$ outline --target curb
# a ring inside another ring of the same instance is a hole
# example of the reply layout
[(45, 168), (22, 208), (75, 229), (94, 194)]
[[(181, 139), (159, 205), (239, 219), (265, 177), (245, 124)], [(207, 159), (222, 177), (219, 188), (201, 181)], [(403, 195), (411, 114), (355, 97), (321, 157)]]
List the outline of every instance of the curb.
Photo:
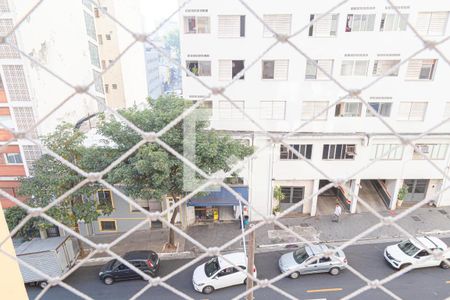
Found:
[[(288, 243), (266, 244), (256, 246), (256, 253), (264, 253), (278, 251), (284, 251), (292, 249), (304, 244), (304, 242), (296, 242), (294, 243)], [(351, 245), (360, 245), (378, 243), (384, 243), (398, 241), (406, 236), (402, 235), (397, 235), (399, 236), (381, 237), (382, 236), (365, 238), (360, 239)], [(192, 259), (197, 257), (203, 253), (201, 253), (190, 251), (182, 251), (184, 252), (162, 253), (157, 253), (161, 260), (184, 259)], [(100, 257), (87, 260), (82, 267), (102, 265), (114, 258), (109, 257)], [(445, 231), (441, 231), (419, 232), (415, 235), (430, 235), (439, 236), (442, 238), (450, 238), (450, 229)], [(320, 243), (335, 244), (339, 244), (347, 242), (347, 238), (342, 240), (321, 240)], [(242, 248), (238, 248), (226, 251), (222, 251), (222, 253), (227, 253), (244, 250)], [(80, 263), (80, 259), (76, 261)]]

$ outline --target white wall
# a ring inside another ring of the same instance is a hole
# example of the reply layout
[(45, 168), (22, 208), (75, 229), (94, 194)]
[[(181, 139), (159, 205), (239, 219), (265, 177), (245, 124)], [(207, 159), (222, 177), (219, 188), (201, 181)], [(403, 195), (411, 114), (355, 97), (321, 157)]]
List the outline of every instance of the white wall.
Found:
[[(21, 25), (17, 31), (19, 46), (24, 52), (29, 54), (46, 67), (69, 83), (75, 86), (84, 86), (93, 80), (93, 69), (98, 69), (91, 65), (88, 48), (88, 39), (83, 12), (84, 8), (81, 1), (67, 1), (49, 0), (42, 3)], [(30, 89), (34, 96), (37, 119), (42, 118), (74, 92), (72, 89), (36, 64), (25, 58)], [(38, 128), (41, 133), (48, 133), (62, 121), (75, 122), (88, 115), (98, 111), (98, 103), (87, 95), (77, 94), (56, 111), (52, 113), (51, 117)], [(16, 16), (23, 16), (32, 5), (32, 1), (18, 1), (14, 3), (16, 10)], [(94, 91), (93, 85), (90, 90), (95, 96), (104, 96)]]

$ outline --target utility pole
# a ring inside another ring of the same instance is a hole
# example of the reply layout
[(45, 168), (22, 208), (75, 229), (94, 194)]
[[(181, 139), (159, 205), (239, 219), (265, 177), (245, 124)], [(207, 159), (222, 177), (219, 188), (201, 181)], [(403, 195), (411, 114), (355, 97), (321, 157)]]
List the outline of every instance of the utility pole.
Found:
[[(255, 247), (255, 231), (251, 231), (248, 235), (248, 247), (247, 256), (248, 260), (247, 267), (247, 272), (250, 274), (254, 275), (253, 271), (255, 267), (254, 265)], [(248, 275), (247, 276), (247, 282), (246, 287), (247, 291), (253, 288), (253, 282), (252, 278)], [(251, 292), (247, 294), (246, 299), (247, 300), (252, 300), (254, 299), (253, 294), (253, 289)], [(250, 228), (254, 225), (250, 225), (249, 228)]]

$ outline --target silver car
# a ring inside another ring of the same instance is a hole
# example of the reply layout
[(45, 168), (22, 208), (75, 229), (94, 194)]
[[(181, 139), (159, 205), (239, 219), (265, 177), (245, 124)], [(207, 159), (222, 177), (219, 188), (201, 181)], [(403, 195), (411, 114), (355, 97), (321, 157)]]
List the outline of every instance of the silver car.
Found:
[(335, 256), (331, 257), (323, 256), (319, 258), (317, 257), (324, 254), (326, 251), (335, 249), (334, 247), (323, 244), (309, 246), (307, 245), (300, 248), (293, 252), (286, 253), (279, 258), (279, 268), (282, 273), (290, 273), (290, 277), (294, 279), (298, 278), (300, 275), (312, 273), (329, 273), (332, 275), (338, 275), (341, 271), (347, 267), (347, 261), (342, 250), (337, 251)]

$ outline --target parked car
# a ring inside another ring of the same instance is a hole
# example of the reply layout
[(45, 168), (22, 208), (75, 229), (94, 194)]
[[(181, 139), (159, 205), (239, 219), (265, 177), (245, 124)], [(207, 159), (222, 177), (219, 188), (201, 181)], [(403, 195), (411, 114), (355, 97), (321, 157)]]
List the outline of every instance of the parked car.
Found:
[[(129, 268), (121, 262), (115, 259), (105, 264), (101, 269), (99, 273), (99, 277), (105, 284), (110, 285), (117, 281), (135, 279), (139, 279), (143, 277), (137, 273)], [(143, 250), (141, 251), (134, 251), (126, 253), (123, 258), (129, 262), (134, 266), (152, 277), (156, 276), (159, 269), (159, 265), (160, 261), (158, 255), (153, 251)]]
[[(205, 294), (209, 294), (218, 289), (235, 285), (246, 284), (247, 274), (237, 269), (234, 265), (238, 266), (244, 270), (246, 270), (247, 262), (247, 258), (244, 253), (238, 252), (240, 253), (235, 253), (223, 255), (223, 257), (214, 257), (205, 263), (199, 266), (194, 270), (192, 282), (195, 290)], [(256, 276), (256, 267), (253, 270), (253, 275)], [(233, 263), (231, 265), (229, 261)], [(229, 260), (227, 261), (223, 258)]]
[(336, 255), (332, 257), (321, 256), (319, 259), (318, 256), (323, 255), (324, 252), (334, 249), (334, 247), (323, 244), (308, 246), (307, 245), (300, 248), (295, 251), (287, 253), (281, 256), (279, 260), (279, 268), (282, 273), (286, 273), (291, 272), (289, 277), (295, 279), (304, 274), (315, 273), (329, 273), (332, 275), (338, 275), (340, 271), (346, 268), (347, 262), (344, 252), (340, 250), (336, 252)]
[[(427, 236), (415, 238), (403, 241), (397, 244), (386, 247), (384, 254), (386, 261), (390, 263), (390, 265), (396, 269), (401, 269), (413, 265), (414, 268), (428, 267), (435, 266), (439, 266), (446, 269), (450, 267), (446, 262), (435, 258), (432, 254), (428, 253), (426, 249), (433, 250), (438, 249), (444, 251), (449, 247), (441, 240), (435, 237)], [(450, 254), (447, 254), (446, 258), (450, 260)]]
[[(59, 277), (66, 273), (75, 263), (78, 257), (80, 252), (77, 241), (68, 236), (66, 236), (41, 239), (37, 238), (23, 243), (16, 247), (16, 255), (23, 261), (33, 266), (42, 272), (52, 277)], [(20, 263), (20, 269), (25, 283), (32, 285), (37, 285), (44, 289), (47, 285), (46, 278), (28, 268)]]

